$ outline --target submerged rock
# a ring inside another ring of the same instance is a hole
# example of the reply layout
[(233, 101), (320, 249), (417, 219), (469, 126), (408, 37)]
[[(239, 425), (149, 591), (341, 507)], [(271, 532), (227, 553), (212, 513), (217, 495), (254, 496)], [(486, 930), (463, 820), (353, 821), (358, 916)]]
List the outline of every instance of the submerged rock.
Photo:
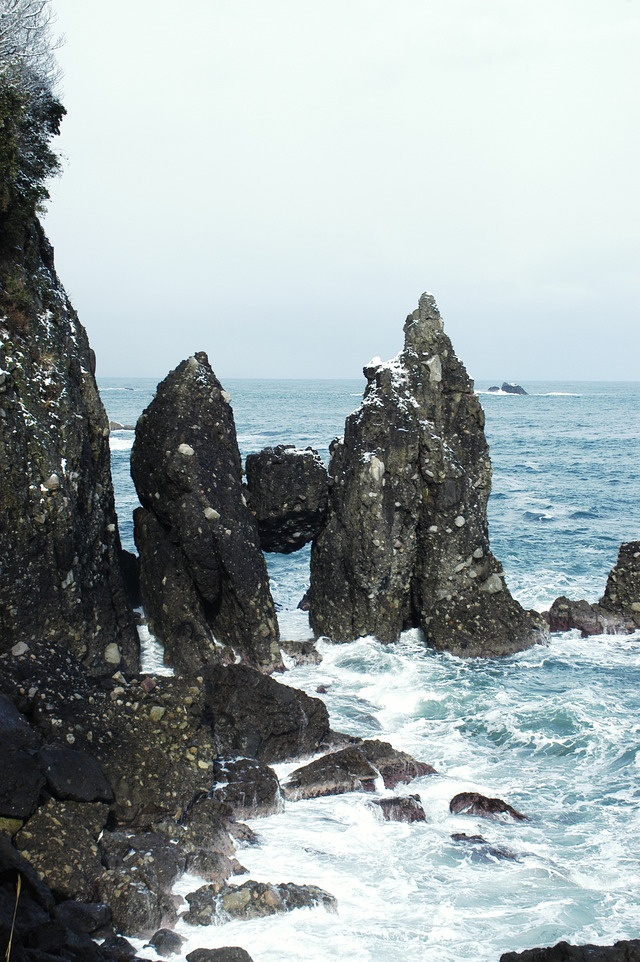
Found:
[(312, 885), (299, 885), (292, 883), (271, 884), (250, 880), (239, 886), (227, 885), (222, 886), (212, 885), (204, 886), (185, 897), (191, 908), (183, 917), (184, 921), (191, 925), (210, 925), (233, 919), (252, 919), (265, 917), (299, 908), (321, 906), (330, 911), (336, 911), (337, 902), (335, 898), (319, 887)]
[(136, 518), (136, 537), (141, 559), (141, 592), (153, 632), (184, 670), (196, 672), (215, 657), (214, 640), (233, 647), (248, 662), (266, 671), (281, 666), (277, 621), (256, 524), (243, 493), (241, 462), (229, 397), (215, 376), (203, 351), (183, 362), (159, 384), (155, 398), (139, 418), (131, 458), (131, 473), (141, 502), (149, 516)]
[(619, 550), (617, 562), (609, 574), (604, 595), (597, 604), (591, 604), (585, 600), (573, 601), (564, 596), (557, 598), (547, 614), (550, 631), (580, 630), (583, 637), (602, 634), (628, 634), (640, 629), (640, 541), (622, 543)]
[(255, 514), (263, 551), (289, 553), (297, 550), (313, 539), (323, 525), (328, 503), (328, 477), (326, 469), (317, 451), (311, 448), (300, 450), (291, 445), (279, 445), (248, 456), (246, 460), (246, 475), (251, 507)]
[(450, 803), (450, 810), (452, 814), (463, 814), (491, 818), (497, 815), (506, 814), (518, 821), (523, 821), (528, 818), (501, 799), (487, 797), (476, 792), (463, 792), (455, 796)]
[(342, 643), (371, 633), (384, 642), (394, 642), (405, 627), (421, 627), (430, 646), (465, 656), (506, 655), (546, 638), (546, 625), (536, 613), (524, 611), (507, 590), (501, 565), (489, 550), (486, 509), (490, 490), (491, 468), (484, 430), (484, 414), (464, 367), (456, 357), (432, 296), (424, 293), (417, 309), (406, 319), (404, 351), (389, 363), (372, 363), (364, 370), (369, 382), (360, 408), (347, 418), (344, 437), (331, 445), (329, 508), (325, 527), (313, 542), (311, 558), (310, 622), (314, 632)]
[(406, 823), (421, 822), (426, 822), (426, 816), (418, 795), (411, 795), (407, 796), (397, 796), (375, 800), (373, 804), (380, 808), (386, 821), (393, 821)]
[(137, 670), (138, 640), (120, 569), (120, 544), (110, 468), (109, 427), (94, 376), (94, 361), (85, 332), (54, 270), (53, 251), (35, 217), (25, 227), (23, 242), (9, 252), (0, 244), (0, 572), (0, 652), (11, 650), (15, 644), (43, 640), (64, 645), (98, 675), (109, 669), (104, 652), (113, 644), (124, 669)]

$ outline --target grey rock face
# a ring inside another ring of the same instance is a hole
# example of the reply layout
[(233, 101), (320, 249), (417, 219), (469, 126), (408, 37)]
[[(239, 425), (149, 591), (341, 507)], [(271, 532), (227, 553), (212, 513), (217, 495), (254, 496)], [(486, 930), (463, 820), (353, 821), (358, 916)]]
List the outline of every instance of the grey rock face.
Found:
[(32, 221), (22, 250), (0, 257), (0, 288), (3, 294), (0, 312), (0, 651), (8, 651), (17, 643), (41, 639), (65, 645), (96, 674), (116, 670), (105, 662), (105, 649), (115, 644), (124, 669), (136, 670), (138, 663), (138, 639), (123, 586), (119, 560), (120, 545), (111, 478), (107, 418), (96, 387), (93, 358), (86, 335), (54, 271), (52, 251), (37, 221)]
[[(278, 626), (255, 521), (246, 504), (242, 487), (242, 469), (230, 399), (213, 373), (206, 355), (201, 352), (181, 363), (158, 387), (157, 394), (137, 423), (130, 470), (142, 505), (153, 519), (137, 520), (136, 535), (141, 557), (141, 591), (157, 637), (166, 645), (172, 645), (178, 625), (178, 642), (183, 648), (179, 661), (197, 670), (210, 659), (214, 636), (223, 645), (231, 645), (246, 661), (266, 671), (280, 665)], [(187, 607), (179, 601), (186, 584), (192, 597)], [(166, 573), (168, 586), (162, 584)]]
[(501, 565), (489, 550), (486, 510), (490, 490), (491, 468), (484, 430), (484, 415), (468, 375), (455, 354), (432, 296), (424, 293), (417, 309), (406, 319), (404, 350), (389, 363), (373, 362), (365, 368), (368, 383), (360, 409), (347, 418), (344, 438), (334, 441), (329, 472), (331, 482), (327, 523), (313, 543), (311, 561), (310, 622), (316, 635), (327, 635), (339, 643), (372, 633), (383, 642), (395, 641), (404, 627), (421, 626), (429, 645), (464, 656), (506, 655), (545, 639), (546, 628), (537, 614), (524, 611), (505, 587)]
[(251, 508), (255, 511), (262, 547), (265, 551), (287, 553), (294, 552), (313, 539), (320, 530), (326, 514), (328, 497), (328, 478), (326, 469), (317, 452), (311, 448), (300, 450), (291, 445), (279, 445), (274, 448), (266, 448), (257, 454), (249, 455), (246, 460), (246, 472)]

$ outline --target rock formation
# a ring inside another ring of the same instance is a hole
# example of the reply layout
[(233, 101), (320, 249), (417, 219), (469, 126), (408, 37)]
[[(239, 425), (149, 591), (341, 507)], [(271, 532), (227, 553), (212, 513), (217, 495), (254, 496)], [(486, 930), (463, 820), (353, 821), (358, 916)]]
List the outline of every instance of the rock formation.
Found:
[(527, 394), (526, 390), (519, 384), (512, 382), (503, 382), (501, 387), (495, 386), (488, 387), (488, 392), (493, 393), (497, 393), (501, 392), (509, 394), (519, 395), (523, 396)]
[(395, 641), (404, 627), (420, 626), (430, 646), (465, 656), (496, 656), (523, 649), (546, 637), (545, 625), (536, 613), (524, 611), (507, 590), (501, 565), (489, 550), (486, 511), (492, 471), (484, 431), (484, 415), (469, 378), (444, 332), (433, 296), (424, 293), (417, 309), (406, 319), (404, 350), (389, 363), (372, 362), (363, 369), (368, 382), (360, 409), (347, 418), (344, 437), (332, 443), (329, 471), (331, 482), (327, 523), (313, 543), (311, 559), (310, 622), (314, 632), (342, 643), (370, 633), (385, 643)]
[(140, 557), (141, 592), (152, 629), (165, 646), (165, 655), (184, 670), (198, 673), (203, 664), (225, 659), (221, 648), (228, 644), (248, 662), (268, 671), (281, 665), (277, 621), (256, 524), (243, 494), (242, 469), (230, 399), (209, 365), (206, 354), (201, 352), (181, 363), (158, 387), (156, 396), (138, 421), (131, 459), (131, 473), (144, 511), (136, 513), (135, 535)]
[(597, 604), (591, 604), (584, 600), (573, 601), (564, 596), (557, 598), (548, 613), (549, 628), (553, 631), (563, 631), (576, 628), (580, 630), (583, 637), (601, 634), (628, 634), (640, 629), (640, 541), (622, 543), (619, 550), (617, 562), (609, 574), (604, 595)]
[(327, 510), (328, 492), (328, 478), (326, 469), (317, 452), (311, 448), (300, 450), (291, 445), (279, 445), (274, 448), (266, 448), (256, 454), (249, 455), (246, 460), (246, 474), (250, 505), (255, 514), (263, 551), (289, 553), (297, 550), (314, 538), (321, 530)]
[(119, 561), (120, 545), (111, 478), (107, 418), (99, 396), (94, 375), (95, 362), (86, 335), (55, 273), (52, 249), (34, 217), (25, 226), (21, 243), (7, 251), (0, 244), (0, 651), (10, 650), (15, 644), (44, 639), (61, 644), (77, 655), (94, 674), (112, 673), (119, 667), (135, 671), (138, 661), (138, 638), (125, 594)]
[(552, 947), (536, 948), (526, 950), (522, 952), (508, 952), (501, 955), (500, 962), (640, 962), (640, 940), (617, 941), (614, 945), (600, 945), (588, 944), (575, 946), (563, 941)]

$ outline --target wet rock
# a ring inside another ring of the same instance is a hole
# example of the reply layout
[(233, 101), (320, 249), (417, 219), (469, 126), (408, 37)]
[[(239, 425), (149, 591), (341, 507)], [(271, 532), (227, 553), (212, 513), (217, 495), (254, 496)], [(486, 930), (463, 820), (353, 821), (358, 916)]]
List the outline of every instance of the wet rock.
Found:
[[(242, 483), (242, 467), (229, 397), (212, 371), (205, 353), (201, 352), (183, 362), (162, 381), (153, 400), (138, 420), (131, 458), (131, 472), (142, 506), (154, 516), (175, 551), (174, 563), (180, 567), (181, 577), (189, 578), (200, 602), (198, 618), (205, 618), (200, 627), (203, 636), (214, 637), (238, 651), (246, 661), (268, 671), (280, 665), (277, 621), (255, 519), (246, 505)], [(143, 573), (150, 551), (138, 543), (141, 560), (141, 588), (146, 607), (163, 582), (154, 568), (153, 585)], [(171, 639), (171, 625), (180, 617), (170, 613), (166, 621), (160, 608), (156, 607), (152, 621), (157, 638), (164, 644)], [(196, 636), (191, 647), (194, 672), (202, 661)]]
[(429, 764), (415, 760), (408, 754), (395, 749), (388, 743), (377, 740), (357, 740), (356, 744), (358, 749), (377, 770), (383, 778), (385, 788), (392, 789), (402, 783), (406, 784), (419, 777), (436, 774), (436, 770)]
[(487, 857), (499, 860), (515, 861), (517, 858), (515, 854), (504, 848), (491, 845), (482, 835), (468, 835), (464, 833), (454, 833), (450, 836), (453, 841), (460, 842), (478, 849), (482, 857)]
[(293, 660), (295, 665), (318, 665), (323, 661), (322, 656), (315, 646), (315, 643), (311, 641), (281, 641), (281, 650)]
[(246, 474), (250, 505), (255, 514), (263, 551), (289, 553), (297, 550), (312, 540), (321, 529), (326, 515), (328, 496), (328, 478), (326, 469), (318, 453), (311, 448), (300, 450), (291, 445), (279, 445), (274, 448), (266, 448), (256, 454), (249, 455), (246, 460)]
[(418, 795), (411, 795), (407, 796), (396, 796), (389, 798), (378, 799), (373, 802), (382, 812), (385, 820), (392, 821), (409, 823), (426, 821), (426, 816)]
[(223, 947), (215, 949), (197, 949), (190, 953), (186, 956), (187, 962), (252, 962), (252, 958), (243, 948), (235, 947)]
[(39, 757), (49, 790), (56, 799), (82, 802), (113, 802), (114, 793), (99, 764), (94, 757), (84, 752), (71, 749), (51, 746), (41, 750)]
[(219, 755), (243, 755), (268, 764), (315, 753), (329, 730), (328, 712), (323, 702), (278, 682), (244, 665), (211, 668), (205, 677), (207, 707)]
[(463, 656), (493, 656), (509, 654), (546, 639), (546, 626), (538, 614), (524, 611), (508, 592), (500, 565), (489, 549), (486, 509), (490, 490), (491, 468), (484, 430), (484, 415), (471, 381), (444, 331), (434, 299), (426, 293), (405, 324), (405, 349), (392, 361), (367, 366), (368, 384), (360, 408), (346, 419), (344, 438), (333, 441), (331, 448), (329, 505), (326, 526), (314, 540), (311, 557), (310, 624), (316, 635), (326, 635), (338, 643), (371, 634), (384, 642), (396, 641), (404, 627), (422, 627), (428, 645)]
[(234, 759), (218, 758), (214, 763), (213, 775), (215, 780), (213, 793), (215, 797), (229, 806), (235, 818), (241, 820), (246, 818), (263, 817), (281, 812), (284, 806), (277, 777), (273, 770), (253, 759), (244, 758)]
[(493, 386), (489, 387), (488, 391), (492, 393), (500, 392), (517, 395), (527, 395), (526, 390), (519, 384), (512, 382), (503, 382), (501, 387)]
[(147, 938), (160, 928), (173, 926), (177, 919), (177, 908), (178, 898), (170, 896), (156, 890), (136, 875), (110, 871), (105, 873), (100, 879), (99, 892), (108, 903), (112, 911), (113, 923), (118, 932), (126, 936), (141, 938)]
[(296, 609), (308, 612), (310, 609), (310, 605), (309, 590), (307, 590), (298, 604)]
[(282, 786), (285, 799), (295, 801), (302, 799), (341, 794), (354, 791), (374, 791), (376, 779), (380, 776), (377, 769), (369, 762), (361, 751), (353, 747), (348, 747), (328, 754), (292, 772)]
[(337, 904), (336, 899), (328, 893), (316, 886), (298, 885), (291, 883), (274, 884), (257, 882), (251, 880), (239, 886), (228, 885), (220, 886), (212, 885), (204, 886), (185, 897), (191, 908), (183, 917), (185, 922), (191, 925), (209, 925), (233, 919), (252, 919), (265, 917), (299, 908), (307, 908), (321, 905), (328, 910), (335, 911)]
[(56, 905), (53, 911), (53, 917), (67, 928), (88, 934), (94, 933), (108, 926), (112, 920), (111, 911), (105, 903), (85, 903), (77, 901), (67, 901)]
[(45, 784), (45, 778), (40, 762), (34, 752), (13, 748), (4, 744), (0, 748), (0, 769), (2, 776), (0, 783), (0, 816), (6, 818), (26, 818), (34, 813), (42, 790)]
[[(0, 371), (8, 373), (3, 383), (0, 445), (0, 653), (36, 639), (61, 644), (80, 657), (93, 674), (105, 672), (104, 648), (117, 641), (124, 664), (131, 671), (138, 666), (138, 638), (126, 596), (120, 566), (120, 544), (110, 468), (108, 422), (93, 373), (88, 339), (55, 272), (52, 251), (36, 218), (25, 225), (23, 244), (0, 252)], [(8, 319), (17, 309), (11, 290), (19, 291), (22, 325), (12, 325)]]
[(574, 946), (562, 941), (551, 947), (530, 949), (522, 952), (509, 952), (501, 955), (500, 962), (640, 962), (640, 940), (618, 941), (613, 945), (606, 946), (589, 944)]
[(99, 857), (96, 841), (107, 821), (108, 806), (99, 803), (83, 804), (72, 802), (62, 802), (52, 799), (40, 808), (17, 834), (15, 840), (16, 846), (59, 898), (75, 900), (92, 900), (97, 893), (97, 883), (104, 870)]
[(502, 814), (506, 814), (519, 821), (526, 820), (527, 817), (499, 798), (490, 798), (475, 792), (463, 792), (455, 796), (450, 803), (450, 810), (452, 814), (464, 814), (490, 818)]
[(159, 955), (166, 958), (176, 954), (180, 954), (182, 946), (185, 940), (175, 932), (166, 928), (162, 928), (155, 932), (149, 941), (149, 945), (156, 949)]

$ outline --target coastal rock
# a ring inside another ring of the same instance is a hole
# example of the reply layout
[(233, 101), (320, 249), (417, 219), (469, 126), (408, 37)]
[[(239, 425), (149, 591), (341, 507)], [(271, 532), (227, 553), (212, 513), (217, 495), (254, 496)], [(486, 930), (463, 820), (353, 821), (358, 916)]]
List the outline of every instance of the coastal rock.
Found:
[(344, 437), (331, 443), (329, 510), (325, 527), (313, 542), (311, 557), (310, 624), (315, 633), (343, 643), (370, 634), (384, 642), (394, 642), (405, 627), (422, 627), (428, 645), (463, 656), (498, 656), (518, 651), (546, 638), (546, 626), (538, 614), (526, 611), (509, 595), (500, 563), (489, 551), (486, 509), (490, 488), (491, 471), (483, 412), (464, 367), (456, 357), (431, 294), (422, 295), (418, 309), (406, 319), (404, 350), (391, 362), (371, 364), (367, 369), (368, 384), (360, 408), (346, 420)]
[(20, 749), (14, 749), (10, 745), (0, 745), (0, 769), (2, 776), (0, 783), (0, 818), (19, 819), (29, 817), (35, 811), (42, 790), (45, 784), (45, 777), (40, 763), (34, 753)]
[(546, 615), (551, 631), (564, 631), (572, 629), (579, 629), (583, 637), (604, 634), (625, 634), (632, 633), (640, 628), (640, 541), (622, 543), (619, 550), (617, 562), (609, 574), (604, 594), (598, 603), (592, 604), (584, 600), (573, 601), (564, 596), (557, 598)]
[(183, 917), (185, 922), (191, 925), (210, 925), (233, 919), (245, 920), (265, 917), (299, 908), (322, 906), (329, 911), (335, 911), (337, 903), (335, 898), (317, 886), (288, 883), (275, 884), (258, 882), (251, 880), (239, 886), (228, 885), (220, 886), (212, 885), (204, 886), (185, 897), (191, 908)]
[(239, 820), (248, 818), (263, 817), (281, 812), (284, 806), (277, 777), (273, 770), (253, 759), (245, 758), (230, 759), (218, 758), (214, 761), (213, 775), (214, 779), (213, 796), (229, 806), (235, 818)]
[(8, 251), (0, 244), (0, 537), (0, 652), (9, 651), (17, 644), (39, 639), (66, 646), (96, 675), (108, 670), (104, 649), (116, 643), (123, 668), (134, 671), (138, 664), (138, 640), (120, 569), (120, 545), (110, 469), (108, 420), (98, 393), (87, 336), (54, 270), (53, 251), (35, 217), (25, 225), (22, 243)]
[[(153, 609), (153, 631), (163, 644), (171, 643), (173, 626), (184, 621), (183, 611), (171, 612), (170, 604), (179, 603), (178, 591), (168, 592), (161, 606), (153, 598), (162, 593), (163, 563), (170, 546), (175, 552), (166, 563), (166, 576), (179, 586), (188, 578), (199, 602), (193, 613), (198, 622), (198, 632), (192, 630), (194, 652), (182, 662), (206, 664), (214, 636), (222, 645), (230, 645), (249, 663), (268, 671), (281, 666), (278, 644), (278, 625), (255, 520), (243, 495), (242, 468), (232, 411), (225, 391), (213, 373), (205, 353), (200, 352), (184, 361), (158, 385), (156, 396), (138, 420), (131, 458), (131, 472), (141, 503), (164, 532), (164, 543), (156, 529), (149, 546), (141, 545), (141, 587), (145, 608)], [(145, 569), (153, 552), (157, 552), (157, 564), (145, 575)]]
[(55, 799), (82, 802), (113, 802), (114, 793), (99, 764), (93, 757), (85, 752), (63, 747), (48, 746), (40, 752), (39, 757), (49, 790)]
[(386, 789), (394, 789), (397, 785), (402, 783), (406, 784), (419, 777), (436, 774), (436, 770), (429, 764), (415, 760), (411, 756), (392, 747), (389, 743), (376, 740), (357, 740), (356, 744), (358, 749), (376, 769), (382, 777)]
[(516, 855), (507, 849), (491, 845), (482, 835), (468, 835), (465, 833), (455, 833), (451, 835), (451, 839), (456, 842), (461, 842), (468, 846), (472, 846), (476, 852), (478, 857), (482, 859), (488, 858), (501, 861), (513, 861), (517, 860)]
[(503, 382), (501, 386), (502, 387), (492, 386), (488, 388), (488, 392), (493, 393), (503, 392), (504, 393), (525, 396), (528, 392), (519, 384), (512, 382)]
[(500, 962), (640, 962), (640, 940), (617, 941), (614, 945), (599, 945), (589, 944), (574, 946), (562, 941), (551, 947), (527, 949), (521, 952), (508, 952), (501, 955)]
[(321, 663), (323, 659), (321, 654), (317, 649), (313, 641), (281, 641), (281, 650), (292, 659), (295, 665), (317, 665)]
[(186, 956), (187, 962), (252, 962), (251, 956), (241, 947), (231, 946), (233, 947), (222, 947), (214, 949), (197, 949), (190, 953)]
[(336, 795), (356, 791), (371, 792), (375, 790), (379, 772), (356, 747), (347, 747), (323, 756), (293, 771), (282, 785), (282, 789), (285, 799), (295, 801), (302, 799)]
[(175, 932), (169, 929), (161, 928), (155, 932), (148, 942), (164, 959), (176, 954), (180, 954), (182, 946), (185, 940)]
[(419, 822), (426, 822), (426, 816), (418, 795), (411, 795), (407, 796), (397, 796), (375, 800), (373, 804), (380, 808), (386, 821), (392, 821), (408, 823)]
[(518, 821), (525, 821), (527, 817), (499, 798), (490, 798), (475, 792), (464, 792), (456, 795), (450, 802), (450, 813), (455, 814), (463, 814), (491, 818), (497, 815), (506, 814)]
[(205, 676), (206, 701), (218, 753), (227, 756), (242, 755), (268, 764), (315, 753), (329, 731), (328, 711), (322, 701), (278, 682), (243, 664), (212, 667)]
[(255, 514), (263, 551), (289, 553), (298, 550), (315, 537), (322, 527), (326, 513), (328, 500), (328, 477), (326, 469), (317, 451), (311, 448), (300, 450), (291, 445), (279, 445), (274, 448), (266, 448), (258, 453), (249, 455), (246, 460), (246, 475), (250, 506)]

